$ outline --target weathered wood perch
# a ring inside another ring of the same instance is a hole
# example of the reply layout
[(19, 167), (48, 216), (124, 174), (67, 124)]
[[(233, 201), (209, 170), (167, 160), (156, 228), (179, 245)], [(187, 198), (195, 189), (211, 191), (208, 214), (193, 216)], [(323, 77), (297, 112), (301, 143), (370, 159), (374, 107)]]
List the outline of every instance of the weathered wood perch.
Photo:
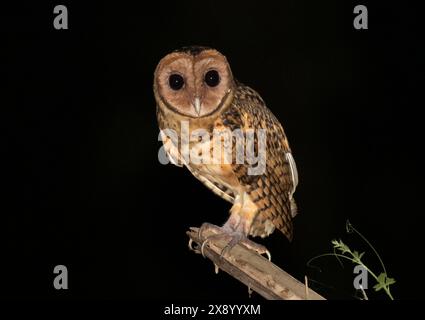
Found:
[[(264, 257), (238, 244), (232, 248), (231, 253), (220, 257), (220, 253), (227, 243), (226, 239), (222, 239), (210, 241), (204, 248), (204, 255), (211, 260), (216, 267), (216, 272), (218, 272), (218, 268), (226, 272), (247, 286), (251, 290), (255, 291), (266, 299), (273, 300), (325, 300), (325, 298), (308, 288), (308, 283), (304, 284), (297, 280)], [(200, 253), (199, 249), (203, 241), (198, 238), (198, 228), (190, 228), (191, 230), (186, 232), (191, 242), (198, 245), (194, 252)], [(211, 230), (206, 230), (203, 235), (207, 237), (215, 233)]]

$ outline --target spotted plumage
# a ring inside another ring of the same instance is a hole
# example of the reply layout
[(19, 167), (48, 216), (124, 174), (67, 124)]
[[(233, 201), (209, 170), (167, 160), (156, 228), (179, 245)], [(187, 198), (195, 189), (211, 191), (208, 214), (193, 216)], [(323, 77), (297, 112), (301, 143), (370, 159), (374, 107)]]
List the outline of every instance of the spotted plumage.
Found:
[[(186, 47), (167, 55), (159, 64), (155, 72), (154, 89), (157, 106), (158, 123), (161, 130), (170, 129), (181, 134), (185, 120), (189, 126), (189, 133), (193, 134), (197, 129), (203, 129), (210, 138), (206, 143), (202, 138), (187, 141), (190, 150), (195, 150), (200, 155), (213, 154), (214, 131), (220, 129), (232, 131), (230, 132), (264, 129), (266, 138), (266, 156), (264, 162), (265, 170), (260, 174), (249, 174), (254, 165), (247, 162), (239, 163), (235, 160), (237, 156), (236, 152), (237, 136), (232, 136), (231, 163), (193, 163), (184, 156), (180, 147), (185, 143), (179, 135), (175, 141), (162, 132), (164, 148), (172, 162), (177, 165), (184, 166), (198, 179), (215, 193), (233, 204), (229, 219), (223, 227), (223, 232), (230, 234), (237, 234), (265, 237), (272, 233), (276, 227), (290, 240), (294, 237), (292, 220), (297, 211), (293, 195), (298, 182), (297, 169), (282, 125), (267, 107), (259, 93), (235, 80), (225, 57), (215, 50), (203, 47)], [(257, 155), (259, 151), (259, 135), (255, 133), (250, 141), (246, 140), (245, 150), (252, 148)]]
[(296, 215), (296, 206), (293, 196), (298, 180), (295, 164), (292, 159), (292, 154), (284, 131), (280, 123), (267, 107), (262, 99), (256, 91), (238, 82), (234, 102), (227, 111), (223, 113), (222, 117), (231, 129), (244, 128), (267, 129), (267, 142), (266, 173), (261, 175), (248, 175), (247, 171), (249, 166), (245, 164), (233, 164), (233, 170), (246, 191), (258, 208), (258, 213), (249, 232), (254, 236), (268, 236), (266, 220), (268, 220), (291, 240), (293, 236), (292, 218)]

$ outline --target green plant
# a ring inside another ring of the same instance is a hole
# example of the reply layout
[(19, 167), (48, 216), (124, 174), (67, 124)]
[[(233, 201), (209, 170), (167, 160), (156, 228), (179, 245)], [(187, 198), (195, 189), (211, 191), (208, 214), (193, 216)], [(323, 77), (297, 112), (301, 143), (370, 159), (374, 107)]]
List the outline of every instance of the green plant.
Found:
[[(390, 291), (390, 286), (396, 282), (394, 278), (388, 277), (386, 269), (384, 264), (380, 256), (376, 250), (368, 240), (358, 231), (357, 231), (347, 219), (346, 226), (347, 233), (356, 233), (371, 248), (378, 259), (382, 268), (382, 272), (378, 275), (374, 272), (362, 261), (362, 257), (364, 256), (365, 252), (360, 252), (351, 250), (350, 247), (341, 240), (337, 240), (335, 239), (331, 241), (333, 248), (333, 253), (328, 253), (324, 254), (314, 257), (307, 262), (307, 265), (310, 266), (312, 261), (325, 256), (335, 256), (342, 265), (340, 258), (348, 260), (355, 264), (363, 266), (367, 271), (377, 282), (373, 288), (375, 291), (379, 291), (383, 289), (390, 299), (394, 301), (394, 299)], [(363, 294), (365, 299), (368, 299), (366, 292), (362, 289)]]

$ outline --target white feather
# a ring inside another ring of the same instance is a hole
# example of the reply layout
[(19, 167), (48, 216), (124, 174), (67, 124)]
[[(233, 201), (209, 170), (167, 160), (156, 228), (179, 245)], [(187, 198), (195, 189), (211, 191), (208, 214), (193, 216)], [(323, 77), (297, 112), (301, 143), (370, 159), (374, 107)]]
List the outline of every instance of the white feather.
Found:
[(298, 173), (295, 161), (291, 153), (289, 152), (288, 151), (285, 155), (287, 160), (289, 164), (291, 174), (292, 186), (292, 191), (290, 192), (291, 198), (295, 191), (298, 184)]

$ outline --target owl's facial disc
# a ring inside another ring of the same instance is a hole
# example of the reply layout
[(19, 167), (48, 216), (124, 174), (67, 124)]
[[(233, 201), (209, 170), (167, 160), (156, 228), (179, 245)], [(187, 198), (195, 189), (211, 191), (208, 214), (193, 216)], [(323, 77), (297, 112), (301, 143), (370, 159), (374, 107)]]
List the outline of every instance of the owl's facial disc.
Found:
[(155, 84), (159, 97), (166, 107), (180, 114), (194, 118), (202, 117), (210, 115), (222, 107), (226, 100), (234, 85), (230, 68), (225, 57), (215, 50), (205, 50), (194, 57), (186, 53), (172, 53), (163, 58), (159, 64), (155, 73)]

